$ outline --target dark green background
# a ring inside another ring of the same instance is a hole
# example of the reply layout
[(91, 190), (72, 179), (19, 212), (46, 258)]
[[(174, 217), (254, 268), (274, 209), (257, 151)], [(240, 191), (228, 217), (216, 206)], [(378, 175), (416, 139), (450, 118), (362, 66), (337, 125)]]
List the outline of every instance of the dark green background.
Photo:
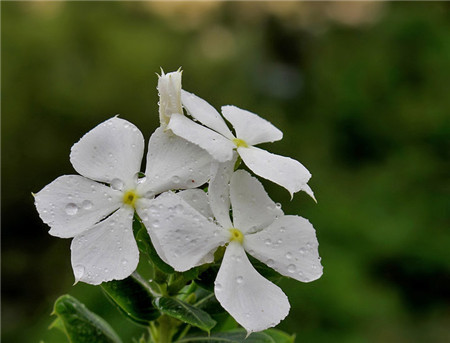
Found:
[(5, 342), (63, 342), (61, 333), (47, 330), (53, 301), (61, 294), (70, 293), (111, 322), (125, 343), (142, 330), (121, 318), (96, 287), (80, 284), (72, 287), (69, 241), (49, 236), (34, 207), (31, 192), (39, 190), (60, 175), (74, 173), (68, 158), (71, 145), (90, 129), (117, 113), (138, 126), (147, 139), (158, 125), (156, 75), (160, 67), (169, 72), (183, 66), (183, 88), (202, 96), (217, 108), (230, 103), (266, 117), (285, 133), (282, 142), (263, 146), (270, 151), (295, 158), (305, 164), (313, 175), (310, 184), (319, 200), (317, 206), (305, 194), (297, 194), (292, 202), (283, 188), (264, 182), (273, 200), (281, 202), (286, 213), (308, 217), (317, 230), (324, 271), (321, 280), (308, 284), (286, 280), (282, 284), (292, 303), (290, 315), (279, 327), (297, 335), (297, 342), (449, 342), (450, 317), (450, 196), (449, 168), (450, 152), (450, 5), (444, 2), (427, 3), (304, 3), (257, 3), (67, 2), (2, 2), (1, 35), (2, 55), (2, 336)]

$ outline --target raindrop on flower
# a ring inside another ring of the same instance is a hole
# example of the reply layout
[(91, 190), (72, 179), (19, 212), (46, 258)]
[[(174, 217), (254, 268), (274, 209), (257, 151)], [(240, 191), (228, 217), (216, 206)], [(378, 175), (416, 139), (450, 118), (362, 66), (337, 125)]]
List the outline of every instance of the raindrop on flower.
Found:
[(222, 285), (220, 283), (216, 283), (215, 286), (215, 290), (217, 291), (221, 291), (222, 289)]
[(242, 276), (238, 276), (236, 279), (236, 281), (239, 285), (240, 284), (243, 282), (243, 277)]
[(173, 176), (171, 179), (172, 182), (176, 184), (178, 184), (180, 182), (180, 178), (177, 176)]
[(287, 269), (289, 273), (294, 273), (296, 270), (296, 266), (294, 264), (290, 264)]
[(111, 188), (115, 190), (122, 191), (124, 187), (124, 182), (121, 180), (116, 178), (111, 181)]
[(73, 203), (70, 203), (66, 205), (65, 210), (66, 214), (69, 215), (73, 215), (77, 214), (78, 210), (79, 209), (77, 205)]
[(92, 202), (88, 200), (84, 200), (82, 203), (82, 208), (86, 210), (90, 210), (93, 206), (93, 203)]
[(287, 252), (285, 256), (286, 256), (287, 259), (292, 259), (292, 254), (293, 253)]

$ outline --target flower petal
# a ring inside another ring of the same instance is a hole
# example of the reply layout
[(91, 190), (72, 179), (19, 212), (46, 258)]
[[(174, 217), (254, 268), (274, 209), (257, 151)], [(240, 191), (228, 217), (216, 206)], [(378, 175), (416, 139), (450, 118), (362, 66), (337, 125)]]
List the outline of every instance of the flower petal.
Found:
[(229, 183), (234, 170), (234, 168), (237, 158), (237, 154), (235, 153), (231, 161), (222, 163), (217, 162), (212, 165), (212, 171), (211, 173), (212, 177), (208, 189), (208, 196), (211, 209), (214, 214), (214, 216), (220, 225), (224, 228), (231, 228), (233, 225), (230, 219), (230, 196)]
[(243, 139), (248, 145), (254, 145), (265, 142), (274, 142), (282, 139), (283, 135), (281, 131), (268, 121), (251, 112), (239, 108), (235, 106), (228, 105), (222, 107), (222, 114), (233, 126), (236, 132), (237, 138)]
[(183, 115), (173, 114), (169, 123), (168, 128), (172, 130), (177, 135), (197, 145), (208, 152), (212, 157), (220, 162), (229, 161), (232, 157), (235, 146), (231, 141), (220, 134), (194, 122)]
[(144, 149), (144, 139), (141, 132), (131, 123), (118, 117), (114, 117), (100, 124), (82, 137), (79, 142), (73, 145), (71, 150), (70, 159), (73, 166), (78, 173), (88, 178), (102, 182), (111, 183), (116, 179), (126, 187), (132, 187), (133, 177), (140, 170)]
[(254, 234), (245, 236), (244, 245), (247, 251), (253, 256), (277, 271), (283, 275), (305, 282), (313, 281), (319, 278), (322, 274), (322, 268), (318, 251), (318, 243), (314, 228), (308, 220), (298, 216), (283, 216), (275, 221), (272, 225), (261, 231)]
[(238, 148), (238, 152), (244, 162), (254, 173), (279, 185), (287, 189), (292, 197), (294, 193), (307, 188), (305, 187), (312, 174), (299, 162), (291, 158), (273, 154), (261, 149), (255, 147), (243, 148)]
[(181, 90), (181, 99), (182, 103), (189, 115), (199, 121), (206, 126), (219, 133), (229, 139), (233, 139), (234, 137), (227, 125), (219, 113), (206, 101), (195, 95), (184, 90)]
[(151, 191), (157, 194), (168, 190), (194, 188), (203, 184), (210, 178), (210, 165), (212, 161), (211, 156), (202, 149), (195, 145), (159, 127), (152, 135), (150, 139), (147, 157), (146, 173), (146, 181), (138, 186), (138, 191), (144, 193), (147, 191)]
[(190, 269), (203, 263), (203, 260), (211, 251), (224, 244), (229, 237), (229, 233), (216, 225), (191, 206), (179, 196), (171, 192), (167, 192), (162, 194), (153, 200), (150, 207), (138, 210), (141, 218), (145, 225), (153, 242), (157, 242), (154, 248), (162, 250), (161, 257), (177, 271), (185, 271)]
[(48, 185), (35, 195), (35, 204), (40, 216), (43, 221), (51, 227), (49, 233), (54, 236), (65, 238), (73, 237), (83, 232), (120, 207), (121, 201), (122, 193), (104, 185), (78, 175), (66, 175), (58, 178)]
[(241, 244), (231, 241), (227, 248), (215, 282), (215, 296), (225, 310), (241, 325), (246, 329), (248, 333), (264, 330), (275, 326), (286, 317), (289, 311), (290, 307), (287, 297), (280, 288), (260, 275), (251, 264)]
[(159, 108), (160, 122), (163, 127), (169, 122), (171, 114), (176, 113), (182, 114), (183, 112), (181, 102), (181, 88), (182, 70), (165, 74), (163, 70), (161, 70), (161, 75), (158, 79), (158, 85), (157, 87), (159, 95)]
[(284, 215), (280, 205), (276, 205), (270, 198), (259, 181), (244, 170), (238, 170), (231, 176), (230, 189), (230, 196), (233, 213), (233, 221), (234, 227), (240, 229), (244, 234), (257, 231), (269, 225), (278, 217)]
[(178, 192), (177, 195), (181, 198), (194, 209), (202, 214), (205, 218), (212, 218), (215, 216), (211, 210), (207, 194), (203, 190), (199, 189), (190, 189), (184, 191)]
[(139, 251), (132, 231), (133, 209), (130, 207), (122, 207), (109, 217), (82, 234), (75, 237), (72, 242), (71, 247), (72, 254), (71, 260), (76, 282), (81, 281), (95, 285), (112, 280), (120, 280), (129, 276), (136, 269), (139, 259)]

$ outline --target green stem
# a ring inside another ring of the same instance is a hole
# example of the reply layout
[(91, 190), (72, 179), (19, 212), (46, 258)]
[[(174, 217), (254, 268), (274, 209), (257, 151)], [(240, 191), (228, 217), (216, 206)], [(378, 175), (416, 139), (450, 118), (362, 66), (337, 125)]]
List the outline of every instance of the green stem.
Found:
[(158, 343), (171, 343), (172, 341), (173, 330), (172, 329), (170, 318), (164, 315), (163, 315), (158, 319), (159, 327), (159, 337)]

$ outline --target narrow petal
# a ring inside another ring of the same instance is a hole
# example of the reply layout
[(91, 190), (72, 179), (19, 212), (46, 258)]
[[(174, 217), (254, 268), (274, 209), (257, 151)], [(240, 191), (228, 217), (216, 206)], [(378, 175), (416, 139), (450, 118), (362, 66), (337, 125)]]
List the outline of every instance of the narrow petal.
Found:
[(260, 275), (251, 264), (241, 244), (231, 241), (227, 248), (215, 282), (215, 296), (225, 310), (242, 326), (246, 329), (248, 333), (260, 331), (275, 326), (286, 317), (289, 311), (290, 307), (287, 297), (280, 288)]
[(168, 128), (172, 130), (177, 135), (197, 145), (208, 152), (213, 158), (220, 162), (228, 161), (232, 158), (235, 145), (231, 141), (220, 134), (194, 122), (183, 115), (173, 114), (169, 123)]
[(283, 216), (275, 221), (274, 223), (262, 231), (246, 236), (244, 241), (244, 245), (247, 251), (253, 256), (277, 271), (281, 274), (303, 282), (309, 282), (318, 279), (322, 274), (322, 268), (318, 251), (318, 243), (314, 228), (308, 220), (298, 216)]
[(230, 217), (230, 199), (229, 192), (230, 194), (229, 184), (237, 158), (237, 154), (235, 153), (231, 161), (222, 163), (217, 162), (213, 164), (211, 173), (212, 177), (208, 189), (208, 195), (211, 209), (214, 214), (214, 216), (220, 225), (224, 228), (229, 228), (233, 227)]
[(183, 112), (181, 102), (181, 87), (182, 71), (178, 69), (178, 71), (165, 74), (162, 70), (162, 72), (158, 79), (158, 85), (157, 87), (159, 95), (159, 108), (160, 122), (163, 127), (169, 123), (170, 117), (173, 113), (177, 113), (182, 114)]
[(118, 117), (114, 117), (102, 123), (83, 136), (80, 141), (73, 145), (71, 150), (70, 159), (73, 166), (78, 173), (88, 178), (102, 182), (110, 183), (114, 182), (124, 184), (125, 187), (131, 187), (134, 175), (140, 170), (144, 149), (144, 139), (141, 132), (131, 123)]
[(251, 112), (239, 108), (234, 106), (229, 105), (222, 107), (222, 114), (233, 126), (236, 132), (237, 138), (243, 139), (248, 145), (254, 145), (265, 142), (274, 142), (282, 139), (283, 135), (281, 131), (268, 121)]
[(181, 99), (182, 103), (189, 115), (199, 121), (206, 126), (212, 129), (229, 139), (233, 139), (234, 137), (227, 125), (219, 113), (209, 103), (197, 96), (193, 94), (186, 91), (182, 90), (181, 95)]
[(126, 278), (136, 269), (139, 259), (139, 251), (133, 235), (132, 225), (133, 215), (133, 209), (130, 207), (124, 207), (117, 211), (105, 220), (97, 224), (87, 231), (73, 239), (71, 246), (72, 255), (71, 260), (76, 282), (81, 281), (95, 285), (112, 280), (120, 280)]
[(146, 181), (138, 186), (139, 192), (153, 191), (156, 194), (169, 190), (195, 188), (205, 183), (210, 178), (210, 165), (213, 160), (210, 155), (196, 145), (189, 142), (167, 131), (162, 128), (158, 128), (152, 135), (149, 142), (149, 147), (147, 156), (146, 177)]
[(57, 237), (66, 238), (73, 237), (83, 232), (120, 207), (121, 203), (122, 193), (104, 185), (78, 175), (66, 175), (58, 178), (48, 185), (35, 195), (35, 205), (42, 220), (51, 227), (50, 234)]
[(244, 162), (253, 172), (259, 176), (269, 180), (287, 189), (292, 197), (294, 193), (304, 189), (311, 175), (307, 169), (299, 162), (291, 158), (273, 154), (261, 149), (254, 147), (244, 148), (238, 148), (238, 152)]
[(162, 194), (152, 201), (148, 208), (141, 208), (138, 212), (147, 229), (152, 240), (162, 252), (160, 256), (177, 271), (185, 271), (190, 269), (203, 263), (203, 259), (208, 256), (211, 251), (224, 244), (229, 236), (229, 233), (222, 229), (191, 206), (179, 196), (171, 192), (167, 192)]
[(232, 206), (234, 227), (242, 231), (244, 234), (257, 231), (269, 225), (278, 217), (282, 216), (283, 212), (280, 205), (276, 205), (270, 198), (259, 181), (244, 170), (237, 170), (232, 176), (230, 184), (230, 197)]

